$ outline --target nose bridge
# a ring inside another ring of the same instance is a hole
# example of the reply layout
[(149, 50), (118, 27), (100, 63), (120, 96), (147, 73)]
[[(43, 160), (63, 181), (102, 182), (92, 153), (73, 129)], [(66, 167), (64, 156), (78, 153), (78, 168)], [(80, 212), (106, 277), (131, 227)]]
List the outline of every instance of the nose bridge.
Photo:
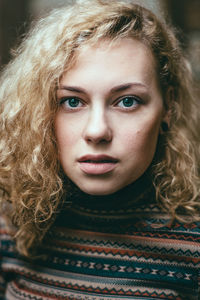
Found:
[(111, 137), (111, 130), (107, 113), (107, 110), (105, 106), (101, 103), (99, 104), (91, 105), (88, 115), (87, 123), (85, 129), (84, 136), (87, 141), (91, 141), (97, 143), (101, 141), (110, 141)]

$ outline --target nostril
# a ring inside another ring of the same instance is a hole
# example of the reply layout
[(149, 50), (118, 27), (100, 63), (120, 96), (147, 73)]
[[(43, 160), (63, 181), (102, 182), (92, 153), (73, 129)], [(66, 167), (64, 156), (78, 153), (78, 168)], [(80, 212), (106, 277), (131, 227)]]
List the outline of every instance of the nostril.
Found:
[(86, 141), (89, 142), (98, 144), (96, 143), (107, 143), (111, 141), (113, 139), (108, 136), (106, 137), (104, 136), (105, 137), (100, 136), (102, 137), (94, 136), (90, 137), (92, 136), (88, 137), (86, 137)]

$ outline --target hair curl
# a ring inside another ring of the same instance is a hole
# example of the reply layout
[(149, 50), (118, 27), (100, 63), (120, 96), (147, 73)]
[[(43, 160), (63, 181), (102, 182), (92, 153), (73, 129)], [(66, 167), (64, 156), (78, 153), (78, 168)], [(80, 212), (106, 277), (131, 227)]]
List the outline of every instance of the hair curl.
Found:
[(186, 221), (199, 219), (199, 181), (198, 177), (200, 152), (197, 131), (198, 121), (197, 108), (189, 65), (183, 55), (176, 38), (170, 27), (160, 20), (150, 11), (138, 5), (120, 1), (106, 0), (108, 1), (91, 0), (76, 3), (70, 7), (65, 7), (53, 10), (49, 15), (37, 21), (14, 53), (14, 57), (2, 73), (0, 81), (0, 188), (2, 192), (2, 207), (8, 207), (5, 203), (11, 203), (10, 219), (16, 227), (15, 235), (18, 249), (23, 255), (30, 255), (35, 247), (40, 243), (58, 211), (61, 202), (68, 190), (63, 184), (63, 177), (61, 167), (59, 163), (54, 130), (54, 118), (57, 107), (55, 92), (60, 76), (70, 68), (75, 60), (76, 50), (86, 43), (90, 45), (103, 39), (118, 40), (126, 37), (138, 39), (147, 45), (154, 54), (165, 106), (170, 113), (170, 128), (161, 137), (159, 158), (152, 168), (153, 178), (158, 200), (164, 209), (170, 212), (173, 218), (183, 219), (179, 213), (184, 210)]

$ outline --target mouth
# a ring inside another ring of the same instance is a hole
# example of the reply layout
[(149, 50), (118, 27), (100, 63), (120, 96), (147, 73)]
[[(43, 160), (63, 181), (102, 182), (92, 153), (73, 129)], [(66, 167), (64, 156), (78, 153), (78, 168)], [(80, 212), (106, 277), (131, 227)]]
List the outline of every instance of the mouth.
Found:
[(87, 174), (92, 175), (100, 175), (108, 173), (112, 171), (116, 166), (116, 165), (119, 161), (119, 160), (113, 157), (105, 155), (86, 155), (78, 159), (78, 161), (81, 171), (82, 171)]

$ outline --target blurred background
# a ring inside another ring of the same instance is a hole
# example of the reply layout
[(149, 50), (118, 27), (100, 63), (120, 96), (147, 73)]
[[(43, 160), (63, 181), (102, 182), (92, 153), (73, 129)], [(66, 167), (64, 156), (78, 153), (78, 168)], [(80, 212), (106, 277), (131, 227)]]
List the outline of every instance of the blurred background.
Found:
[[(165, 16), (178, 30), (178, 35), (183, 47), (187, 54), (192, 66), (196, 79), (200, 84), (200, 0), (133, 0), (134, 2), (142, 4), (152, 10), (161, 17)], [(70, 5), (74, 0), (0, 0), (0, 69), (10, 60), (11, 56), (10, 52), (13, 47), (20, 42), (20, 38), (28, 29), (32, 20), (39, 17), (39, 16), (53, 8), (66, 4)]]

